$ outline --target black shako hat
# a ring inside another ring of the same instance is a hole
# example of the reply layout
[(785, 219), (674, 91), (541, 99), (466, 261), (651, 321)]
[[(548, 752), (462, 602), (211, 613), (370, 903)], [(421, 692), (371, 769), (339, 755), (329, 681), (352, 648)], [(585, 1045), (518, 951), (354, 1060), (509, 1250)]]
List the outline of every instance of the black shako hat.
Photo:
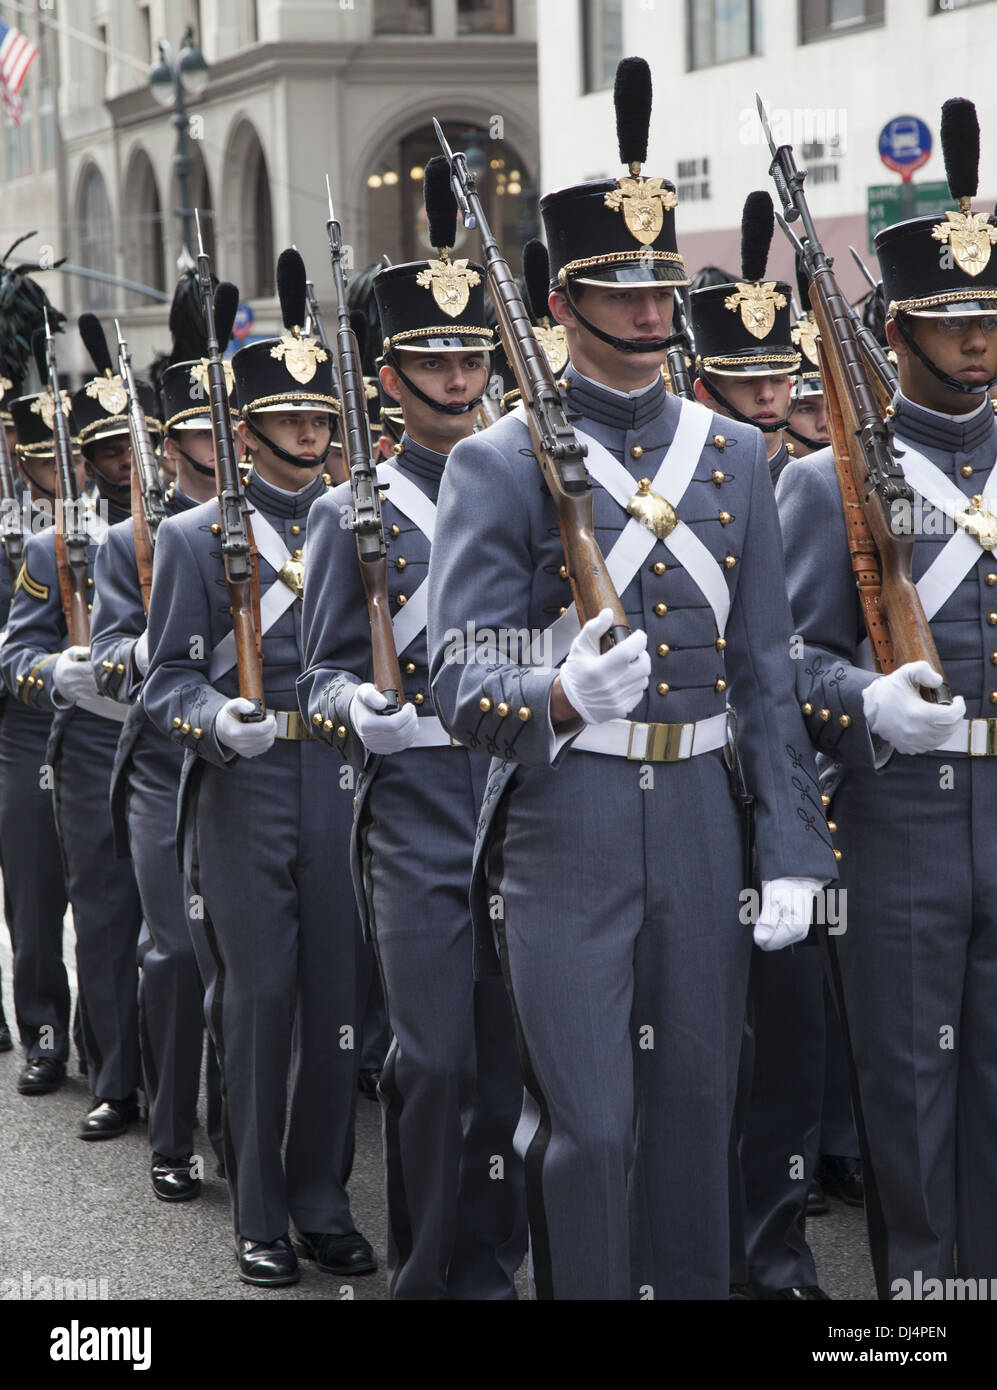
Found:
[[(181, 326), (179, 316), (171, 312), (171, 330), (174, 334), (174, 347), (180, 344), (200, 350), (200, 356), (191, 360), (177, 360), (164, 371), (161, 384), (164, 424), (166, 432), (212, 429), (211, 417), (206, 334), (199, 327)], [(220, 354), (224, 353), (229, 343), (239, 300), (238, 291), (234, 285), (224, 282), (216, 286), (213, 299), (215, 332)], [(236, 414), (235, 379), (231, 360), (222, 358), (222, 362), (231, 414)], [(174, 309), (181, 302), (179, 285), (174, 298)]]
[[(79, 332), (96, 370), (96, 375), (72, 396), (72, 431), (81, 447), (110, 437), (128, 433), (128, 394), (121, 377), (115, 372), (102, 325), (93, 313), (84, 313), (79, 320)], [(153, 387), (147, 382), (137, 380), (139, 399), (150, 430), (161, 434), (162, 425), (159, 419), (159, 404)]]
[(997, 241), (997, 224), (986, 212), (972, 213), (972, 199), (977, 194), (980, 151), (980, 132), (975, 106), (966, 99), (954, 98), (943, 104), (940, 133), (947, 179), (958, 210), (947, 211), (941, 221), (934, 215), (899, 223), (880, 231), (874, 243), (880, 266), (888, 318), (903, 312), (920, 318), (941, 315), (977, 316), (997, 313), (997, 258), (992, 253)]
[(250, 413), (296, 410), (338, 412), (339, 404), (333, 390), (332, 365), (329, 354), (318, 340), (302, 331), (306, 315), (306, 272), (301, 256), (294, 248), (282, 252), (277, 264), (276, 278), (284, 331), (280, 337), (264, 339), (240, 349), (232, 358), (237, 402), (243, 419)]
[[(47, 389), (30, 395), (14, 398), (10, 403), (10, 411), (17, 438), (16, 451), (20, 456), (46, 458), (54, 456), (53, 429), (54, 406), (51, 392)], [(61, 391), (63, 409), (72, 436), (74, 432), (74, 426), (70, 416), (70, 398), (68, 392)], [(73, 442), (75, 448), (77, 442), (74, 437)]]
[(823, 395), (824, 389), (819, 370), (819, 360), (816, 342), (817, 330), (813, 310), (809, 308), (809, 281), (798, 255), (796, 273), (802, 315), (791, 328), (792, 344), (799, 349), (801, 357), (799, 378), (798, 397)]
[(689, 296), (693, 331), (697, 352), (697, 368), (713, 375), (737, 377), (795, 373), (802, 360), (791, 339), (790, 285), (783, 282), (767, 282), (764, 277), (774, 226), (772, 199), (765, 191), (749, 194), (743, 210), (741, 243), (742, 281), (695, 289)]
[(674, 184), (662, 178), (644, 178), (639, 171), (646, 160), (651, 103), (651, 78), (647, 63), (641, 58), (626, 58), (618, 65), (614, 92), (620, 157), (628, 172), (619, 179), (588, 182), (545, 195), (540, 202), (550, 260), (551, 288), (563, 288), (569, 280), (581, 284), (648, 284), (662, 281), (684, 286), (689, 283), (684, 263), (677, 249), (674, 218), (677, 197)]

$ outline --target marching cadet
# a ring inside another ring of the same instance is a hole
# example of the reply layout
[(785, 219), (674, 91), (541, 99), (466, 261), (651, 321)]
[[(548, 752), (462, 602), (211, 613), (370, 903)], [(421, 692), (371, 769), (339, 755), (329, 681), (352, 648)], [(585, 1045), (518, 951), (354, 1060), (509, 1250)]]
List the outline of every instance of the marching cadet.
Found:
[[(52, 723), (52, 713), (8, 697), (4, 688), (0, 721), (0, 859), (3, 869), (5, 917), (11, 934), (14, 959), (13, 988), (16, 1016), (26, 1061), (16, 1085), (22, 1095), (42, 1095), (56, 1090), (64, 1080), (69, 1049), (70, 988), (63, 958), (63, 935), (67, 898), (49, 781), (42, 775)], [(20, 509), (29, 534), (34, 535), (52, 525), (55, 469), (51, 431), (36, 406), (47, 392), (9, 400), (20, 475), (26, 480), (27, 502)], [(8, 566), (0, 563), (0, 583), (8, 578)], [(22, 570), (15, 587), (20, 588), (26, 580)]]
[[(111, 786), (111, 803), (118, 845), (132, 858), (149, 939), (140, 949), (139, 1011), (154, 1195), (163, 1201), (178, 1202), (197, 1197), (202, 1187), (199, 1172), (192, 1160), (204, 1030), (203, 991), (188, 923), (188, 906), (175, 850), (175, 810), (184, 752), (153, 725), (137, 697), (148, 663), (148, 639), (142, 593), (142, 581), (136, 559), (135, 522), (132, 517), (111, 527), (96, 557), (91, 655), (99, 692), (129, 708), (120, 738)], [(164, 494), (165, 515), (177, 515), (215, 496), (214, 450), (202, 360), (168, 366), (162, 382), (166, 434), (163, 446), (177, 477)], [(208, 1131), (221, 1156), (217, 1070), (212, 1047), (208, 1071)]]
[[(794, 393), (785, 432), (790, 436), (793, 443), (793, 455), (798, 458), (806, 457), (828, 446), (829, 439), (823, 383), (821, 379), (816, 342), (816, 326), (812, 310), (807, 309), (791, 329), (792, 342), (799, 350), (801, 361), (797, 387)], [(801, 303), (806, 304), (807, 287), (804, 276), (800, 283)]]
[(471, 434), (486, 383), (493, 334), (484, 327), (483, 268), (450, 260), (458, 216), (445, 159), (426, 165), (426, 205), (436, 258), (383, 269), (373, 280), (384, 346), (380, 380), (388, 396), (401, 403), (405, 429), (391, 463), (378, 468), (378, 483), (387, 489), (382, 514), (389, 539), (389, 592), (396, 647), (404, 666), (405, 703), (397, 714), (381, 714), (386, 699), (372, 684), (370, 631), (354, 536), (342, 521), (352, 501), (349, 486), (338, 489), (315, 505), (304, 616), (306, 670), (298, 682), (300, 706), (318, 735), (339, 750), (345, 725), (354, 731), (368, 754), (356, 800), (358, 888), (383, 977), (393, 1039), (380, 1079), (387, 1186), (389, 1291), (394, 1299), (515, 1299), (514, 1276), (527, 1247), (522, 1170), (512, 1146), (523, 1097), (509, 1005), (500, 976), (474, 982), (468, 893), (476, 822), (490, 759), (475, 741), (456, 745), (436, 718), (429, 690), (426, 638), (427, 570), (436, 528), (436, 500), (451, 448)]
[[(137, 1089), (140, 1079), (137, 1009), (136, 947), (141, 921), (141, 906), (130, 862), (116, 862), (108, 796), (111, 772), (124, 713), (120, 705), (98, 694), (87, 647), (67, 645), (67, 624), (61, 600), (54, 527), (27, 539), (20, 586), (14, 598), (0, 668), (10, 691), (29, 708), (55, 714), (46, 758), (52, 769), (55, 813), (76, 929), (77, 977), (88, 1072), (95, 1103), (80, 1125), (80, 1139), (103, 1140), (119, 1137), (138, 1116)], [(89, 334), (85, 315), (80, 328), (97, 373), (72, 399), (72, 425), (89, 475), (96, 480), (103, 516), (87, 510), (88, 588), (93, 586), (94, 555), (108, 525), (127, 518), (131, 456), (123, 385), (113, 372), (103, 335)], [(50, 429), (55, 407), (49, 392), (42, 392), (38, 406)]]
[[(618, 129), (626, 177), (567, 188), (540, 200), (552, 264), (551, 316), (564, 325), (570, 352), (567, 399), (594, 475), (594, 530), (605, 549), (618, 546), (617, 587), (633, 633), (601, 653), (612, 610), (591, 617), (580, 631), (570, 597), (557, 513), (537, 474), (530, 433), (515, 413), (454, 447), (441, 486), (429, 580), (429, 649), (433, 705), (452, 737), (494, 752), (479, 834), (473, 906), (482, 952), (495, 934), (513, 1004), (529, 1104), (516, 1136), (524, 1156), (536, 1292), (544, 1298), (728, 1298), (729, 1269), (727, 1160), (751, 936), (775, 949), (807, 933), (813, 894), (835, 871), (817, 792), (800, 820), (798, 783), (817, 785), (793, 688), (790, 611), (782, 596), (778, 525), (763, 441), (757, 432), (668, 393), (662, 378), (675, 286), (687, 283), (674, 229), (675, 191), (665, 180), (641, 178), (650, 109), (650, 76), (642, 60), (628, 58), (617, 73)], [(761, 910), (744, 912), (742, 831), (726, 764), (728, 702), (735, 706), (746, 779), (756, 799)], [(526, 628), (543, 661), (476, 660), (472, 637)]]
[(831, 809), (848, 907), (847, 932), (829, 939), (858, 1085), (867, 1218), (879, 1296), (911, 1296), (911, 1281), (952, 1276), (997, 1277), (997, 1217), (991, 1195), (997, 1188), (997, 1016), (993, 1007), (997, 942), (993, 810), (997, 793), (997, 722), (989, 715), (996, 704), (997, 528), (993, 477), (997, 432), (989, 391), (997, 376), (997, 225), (970, 207), (978, 176), (979, 130), (971, 103), (955, 101), (943, 107), (942, 134), (954, 210), (888, 227), (875, 238), (888, 308), (887, 338), (898, 359), (899, 389), (890, 412), (900, 465), (912, 489), (913, 577), (954, 700), (947, 705), (921, 698), (943, 679), (924, 661), (877, 676), (868, 657), (833, 458), (825, 452), (787, 468), (778, 487), (790, 596), (806, 658), (798, 663), (798, 691), (814, 745), (847, 769)]
[[(277, 282), (286, 332), (241, 349), (232, 360), (241, 418), (237, 435), (254, 460), (245, 493), (258, 559), (265, 719), (243, 722), (252, 705), (240, 697), (232, 626), (220, 549), (218, 507), (211, 501), (161, 523), (148, 621), (150, 666), (141, 695), (153, 723), (187, 751), (178, 809), (191, 929), (205, 986), (205, 1012), (222, 1071), (224, 1154), (236, 1235), (239, 1276), (246, 1282), (271, 1287), (295, 1282), (300, 1274), (289, 1236), (289, 1217), (301, 1235), (299, 1249), (327, 1273), (361, 1275), (377, 1268), (369, 1243), (354, 1228), (345, 1186), (352, 1159), (357, 1076), (356, 961), (359, 939), (348, 873), (352, 804), (295, 707), (295, 681), (302, 667), (301, 604), (304, 547), (310, 509), (322, 492), (335, 406), (328, 353), (301, 329), (305, 312), (305, 268), (296, 252), (286, 251), (278, 261)], [(293, 1082), (285, 1163), (282, 1159), (289, 1066)]]
[(793, 374), (799, 369), (801, 357), (790, 341), (790, 286), (783, 282), (766, 282), (765, 273), (774, 227), (774, 214), (770, 195), (762, 190), (747, 195), (742, 217), (742, 281), (694, 289), (690, 295), (692, 325), (697, 354), (697, 377), (693, 385), (697, 399), (723, 416), (758, 428), (763, 434), (773, 484), (791, 456), (783, 438), (793, 392)]

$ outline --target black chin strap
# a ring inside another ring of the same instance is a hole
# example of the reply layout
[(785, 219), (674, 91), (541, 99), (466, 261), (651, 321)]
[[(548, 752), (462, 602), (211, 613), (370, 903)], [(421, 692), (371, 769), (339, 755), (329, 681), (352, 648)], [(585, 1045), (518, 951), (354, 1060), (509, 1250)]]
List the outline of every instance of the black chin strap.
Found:
[(170, 437), (177, 451), (187, 464), (201, 475), (214, 478), (216, 474), (213, 466), (207, 466), (197, 461), (182, 448), (177, 440), (176, 436), (172, 435)]
[(433, 399), (419, 388), (408, 376), (402, 368), (397, 354), (393, 352), (384, 358), (393, 369), (407, 388), (421, 401), (435, 411), (442, 414), (453, 415), (465, 414), (478, 408), (483, 398), (482, 393), (467, 403), (456, 405), (443, 404)]
[(915, 357), (942, 383), (948, 388), (964, 395), (981, 395), (989, 391), (997, 380), (997, 375), (984, 383), (966, 383), (946, 373), (935, 364), (919, 346), (899, 314), (893, 320), (903, 340)]
[(130, 478), (120, 483), (114, 481), (99, 469), (88, 456), (84, 455), (86, 459), (88, 469), (98, 483), (98, 490), (107, 502), (118, 502), (130, 489), (131, 484)]
[(279, 458), (300, 469), (311, 469), (325, 463), (332, 446), (332, 433), (330, 427), (330, 437), (324, 450), (321, 455), (308, 459), (297, 456), (284, 449), (269, 438), (247, 416), (246, 423), (250, 431), (262, 442)]
[(785, 427), (786, 432), (796, 441), (815, 452), (824, 448), (829, 447), (829, 440), (819, 440), (808, 437), (797, 431), (788, 422)]
[(677, 341), (684, 341), (679, 334), (661, 339), (632, 340), (616, 337), (597, 327), (583, 315), (571, 294), (570, 281), (564, 287), (563, 292), (568, 304), (579, 323), (597, 338), (624, 353), (656, 353), (665, 351)]
[(762, 424), (740, 411), (700, 374), (700, 379), (708, 394), (716, 401), (723, 406), (728, 415), (735, 420), (755, 427), (765, 434), (772, 434), (788, 427), (788, 416), (774, 422)]
[(31, 487), (36, 489), (45, 496), (54, 499), (56, 495), (54, 490), (46, 487), (39, 482), (32, 474), (26, 465), (26, 457), (22, 456), (20, 463), (21, 469), (28, 481)]

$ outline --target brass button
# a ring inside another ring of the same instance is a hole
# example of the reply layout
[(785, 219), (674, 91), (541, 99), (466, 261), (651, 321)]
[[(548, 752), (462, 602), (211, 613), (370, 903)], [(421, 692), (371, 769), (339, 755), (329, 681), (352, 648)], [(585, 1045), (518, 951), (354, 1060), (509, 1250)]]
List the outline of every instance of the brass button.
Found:
[(997, 665), (997, 652), (991, 652), (990, 658), (991, 664)]
[(498, 704), (496, 708), (498, 715), (503, 718), (508, 715), (510, 707), (508, 703), (503, 701)]
[(36, 688), (40, 690), (44, 688), (44, 683), (43, 678), (39, 677), (36, 680)]
[(195, 740), (199, 740), (203, 735), (203, 729), (200, 727), (194, 727), (192, 730), (192, 735)]
[(719, 487), (724, 483), (726, 475), (721, 470), (715, 470), (712, 474), (712, 480), (715, 485)]
[(425, 700), (425, 696), (423, 692), (419, 691), (413, 698), (413, 703), (418, 706), (423, 704)]
[(180, 717), (175, 717), (172, 722), (172, 726), (176, 729), (180, 729), (182, 725), (182, 721)]
[(649, 478), (645, 477), (638, 480), (638, 488), (640, 492), (645, 493), (649, 490), (651, 481)]
[(336, 729), (336, 735), (340, 740), (344, 740), (347, 738), (348, 730), (346, 724), (340, 724)]
[(530, 720), (532, 713), (529, 707), (525, 706), (519, 708), (518, 713), (518, 717), (521, 722), (527, 722)]
[(658, 561), (652, 567), (654, 574), (659, 576), (665, 574), (667, 567), (664, 562)]
[(492, 701), (487, 697), (483, 697), (479, 702), (479, 709), (483, 712), (488, 713), (492, 707)]
[(715, 682), (715, 689), (719, 694), (725, 691), (727, 687), (726, 679), (720, 678)]
[(811, 702), (807, 701), (801, 707), (803, 715), (808, 717), (812, 715), (814, 711), (814, 708)]
[(896, 414), (897, 414), (896, 407), (892, 405), (886, 408), (885, 414), (886, 418), (890, 419), (895, 418)]
[(321, 714), (316, 713), (313, 717), (313, 721), (312, 721), (315, 726), (322, 727), (323, 721)]
[(825, 808), (829, 807), (831, 800), (830, 796), (822, 793), (820, 798), (822, 806)]
[(323, 728), (326, 732), (330, 732), (334, 727), (334, 722), (330, 719), (326, 719), (323, 723)]
[(102, 660), (101, 665), (102, 670), (108, 673), (114, 670), (114, 664), (106, 660)]
[(843, 713), (839, 718), (839, 723), (842, 728), (846, 729), (850, 727), (852, 722), (851, 716)]
[(397, 537), (400, 533), (400, 527), (396, 524), (392, 524), (389, 529), (390, 533), (393, 537)]
[(989, 625), (993, 626), (997, 626), (997, 612), (991, 612), (987, 614), (987, 621)]
[(722, 451), (726, 445), (726, 438), (721, 434), (716, 434), (713, 439), (713, 444), (715, 448)]
[(661, 657), (667, 656), (671, 651), (669, 644), (665, 643), (662, 643), (657, 646), (657, 654)]
[(93, 577), (88, 577), (87, 581), (87, 585), (88, 587), (92, 587), (94, 582), (92, 578)]
[(734, 519), (728, 511), (722, 511), (719, 515), (719, 520), (721, 525), (726, 526)]
[(122, 663), (118, 663), (115, 669), (116, 669), (117, 674), (124, 674), (125, 670), (125, 665)]
[(641, 445), (633, 445), (630, 450), (631, 456), (635, 459), (640, 459), (642, 456), (644, 451)]
[(403, 557), (398, 557), (395, 562), (396, 569), (402, 570), (406, 568), (407, 564), (407, 560)]
[(837, 833), (837, 824), (832, 820), (828, 820), (827, 823), (828, 829), (831, 834)]
[(997, 704), (997, 691), (991, 691), (989, 696), (990, 704)]
[(181, 725), (181, 732), (186, 735), (190, 733), (192, 727), (189, 722), (184, 721)]
[(290, 528), (291, 533), (294, 537), (301, 533), (301, 529), (300, 525), (296, 524), (292, 524)]
[(664, 682), (659, 682), (656, 687), (657, 693), (662, 696), (669, 694), (670, 687), (668, 683)]
[(654, 611), (655, 615), (662, 617), (666, 615), (668, 611), (668, 605), (663, 603), (659, 603), (654, 606)]
[(410, 675), (415, 673), (416, 669), (416, 665), (412, 662), (407, 662), (405, 668), (406, 674)]
[(718, 651), (722, 651), (726, 649), (727, 645), (727, 640), (723, 637), (718, 637), (715, 642), (715, 646)]
[[(36, 683), (34, 676), (29, 676), (27, 682), (28, 686), (33, 688)], [(54, 397), (53, 399), (53, 410), (54, 408)]]
[(737, 562), (737, 557), (730, 555), (726, 555), (724, 561), (724, 567), (727, 569), (731, 569), (735, 567)]
[(221, 532), (221, 525), (218, 523), (212, 523), (210, 528), (212, 535), (219, 535)]
[(562, 616), (567, 610), (566, 606), (561, 606), (558, 610), (558, 616)]
[(25, 681), (24, 675), (18, 675), (16, 678), (16, 684), (21, 687)]
[(831, 715), (830, 709), (823, 708), (818, 711), (818, 716), (821, 721), (825, 723), (829, 722)]
[(568, 580), (568, 571), (566, 565), (562, 564), (559, 568), (559, 577), (563, 580)]
[(87, 610), (88, 612), (92, 612), (93, 607), (92, 603), (88, 603), (87, 606)]
[(986, 574), (985, 579), (987, 586), (992, 587), (997, 583), (997, 573), (991, 572)]
[(403, 606), (408, 602), (407, 597), (404, 593), (399, 593), (396, 601), (399, 606)]
[(835, 861), (839, 863), (842, 861), (843, 856), (840, 850), (834, 849), (834, 855)]
[(973, 476), (974, 470), (972, 465), (963, 465), (960, 470), (962, 476), (967, 479)]

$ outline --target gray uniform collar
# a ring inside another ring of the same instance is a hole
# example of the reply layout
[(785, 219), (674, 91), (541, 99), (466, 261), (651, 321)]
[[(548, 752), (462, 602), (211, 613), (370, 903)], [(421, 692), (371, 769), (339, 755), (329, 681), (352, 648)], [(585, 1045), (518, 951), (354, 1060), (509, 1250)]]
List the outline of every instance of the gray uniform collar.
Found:
[(640, 429), (655, 420), (668, 410), (670, 401), (678, 409), (677, 397), (670, 397), (661, 378), (644, 391), (634, 395), (624, 395), (582, 376), (570, 366), (565, 375), (568, 383), (567, 406), (570, 415), (579, 414), (586, 419), (626, 432)]
[(246, 486), (246, 496), (252, 505), (268, 515), (281, 518), (298, 518), (306, 516), (313, 502), (326, 491), (326, 485), (321, 474), (297, 493), (291, 494), (269, 484), (253, 470)]
[(894, 422), (897, 435), (914, 445), (952, 453), (971, 453), (986, 443), (995, 432), (995, 417), (990, 403), (986, 402), (985, 407), (963, 418), (955, 419), (921, 407), (899, 394), (893, 399), (896, 410)]

